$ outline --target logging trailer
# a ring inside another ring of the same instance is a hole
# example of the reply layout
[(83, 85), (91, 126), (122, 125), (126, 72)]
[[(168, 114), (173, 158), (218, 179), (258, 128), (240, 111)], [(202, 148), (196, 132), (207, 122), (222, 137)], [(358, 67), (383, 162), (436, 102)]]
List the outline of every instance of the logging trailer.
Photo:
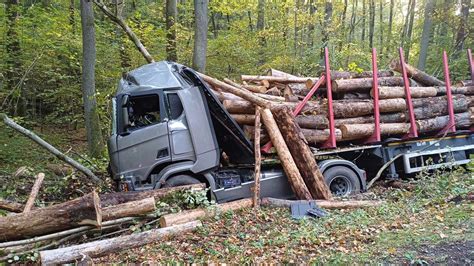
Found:
[[(113, 116), (112, 135), (108, 142), (111, 175), (121, 190), (145, 190), (205, 182), (210, 188), (211, 193), (217, 202), (225, 202), (252, 196), (254, 160), (253, 147), (239, 126), (224, 108), (211, 89), (200, 77), (198, 73), (187, 67), (172, 62), (163, 61), (145, 65), (124, 75), (119, 83), (118, 90), (112, 102)], [(312, 149), (321, 171), (332, 193), (336, 195), (346, 195), (366, 191), (367, 181), (376, 175), (394, 179), (414, 174), (423, 170), (467, 164), (474, 149), (474, 135), (469, 131), (456, 131), (450, 130), (437, 135), (421, 136), (412, 136), (406, 139), (390, 139), (358, 145), (338, 143), (339, 147)], [(261, 197), (290, 198), (294, 195), (278, 160), (262, 160), (261, 183)], [(426, 163), (429, 158), (431, 163)]]

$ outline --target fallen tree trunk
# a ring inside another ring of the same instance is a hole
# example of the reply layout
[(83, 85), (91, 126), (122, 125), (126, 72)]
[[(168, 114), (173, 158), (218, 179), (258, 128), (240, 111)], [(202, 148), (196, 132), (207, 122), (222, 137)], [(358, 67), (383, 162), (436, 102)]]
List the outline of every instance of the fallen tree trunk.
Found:
[[(406, 65), (406, 70), (408, 77), (409, 77), (420, 83), (421, 83), (426, 86), (444, 86), (445, 84), (444, 82), (408, 64), (404, 64)], [(402, 71), (400, 60), (396, 59), (391, 61), (390, 66), (391, 69), (401, 73)]]
[[(375, 126), (372, 124), (347, 124), (345, 125), (341, 125), (340, 127), (342, 134), (344, 140), (353, 140), (362, 139), (371, 136), (375, 130)], [(384, 124), (380, 124), (381, 135), (389, 136), (392, 135), (400, 135), (408, 133), (409, 129), (410, 129), (410, 125), (406, 123), (386, 123)]]
[(44, 173), (39, 173), (36, 178), (35, 182), (33, 186), (29, 197), (25, 205), (23, 212), (26, 213), (30, 212), (33, 206), (34, 206), (34, 202), (40, 189), (45, 176)]
[[(373, 71), (364, 71), (360, 73), (356, 72), (344, 71), (338, 71), (332, 70), (331, 73), (331, 80), (344, 79), (365, 78), (369, 78), (373, 77)], [(390, 77), (394, 76), (394, 75), (393, 71), (389, 70), (379, 70), (377, 73), (378, 78), (383, 77)]]
[(241, 75), (241, 79), (242, 81), (251, 82), (261, 82), (265, 80), (269, 82), (275, 82), (284, 84), (291, 83), (305, 83), (305, 84), (309, 82), (314, 83), (318, 81), (318, 78), (310, 77), (296, 77), (288, 76), (284, 77), (266, 76), (245, 75)]
[(40, 251), (40, 257), (42, 265), (50, 265), (63, 264), (71, 262), (78, 262), (85, 256), (92, 258), (99, 257), (111, 253), (131, 248), (143, 246), (147, 244), (153, 243), (174, 235), (181, 234), (191, 231), (202, 225), (200, 221), (192, 221), (192, 222), (165, 228), (154, 229), (134, 234), (96, 241), (73, 246), (50, 250)]
[(102, 209), (102, 217), (103, 221), (107, 221), (125, 217), (131, 217), (143, 215), (155, 211), (155, 199), (152, 197), (148, 197), (150, 198), (141, 199), (107, 207)]
[[(429, 119), (421, 120), (417, 120), (417, 128), (419, 132), (424, 133), (441, 130), (447, 126), (449, 122), (449, 116), (437, 116), (439, 117)], [(474, 118), (470, 112), (455, 114), (455, 126), (458, 128), (467, 128), (474, 122)]]
[(288, 107), (279, 107), (272, 110), (280, 130), (282, 134), (301, 175), (313, 198), (318, 199), (332, 199), (331, 193), (325, 182), (325, 180), (316, 162), (313, 154), (309, 148), (300, 128), (296, 122), (291, 112)]
[(73, 159), (67, 156), (51, 145), (42, 139), (33, 132), (22, 127), (16, 123), (11, 119), (7, 116), (3, 114), (0, 114), (0, 118), (2, 118), (5, 124), (10, 127), (14, 129), (35, 142), (47, 150), (54, 155), (59, 159), (65, 162), (81, 172), (91, 179), (93, 181), (98, 183), (102, 181), (89, 169), (84, 166)]
[(308, 189), (305, 184), (301, 174), (300, 174), (293, 158), (273, 117), (272, 113), (267, 109), (262, 109), (261, 115), (270, 138), (276, 150), (281, 163), (286, 174), (290, 185), (293, 191), (298, 199), (313, 199)]
[(243, 199), (226, 203), (218, 204), (213, 208), (202, 208), (175, 213), (163, 215), (160, 219), (160, 227), (166, 227), (173, 226), (185, 223), (203, 218), (215, 215), (217, 213), (221, 213), (229, 211), (235, 211), (244, 208), (248, 208), (252, 207), (253, 201), (252, 199)]
[[(410, 87), (411, 97), (414, 98), (422, 98), (439, 96), (446, 95), (446, 87)], [(405, 98), (405, 94), (404, 87), (385, 87), (381, 86), (383, 87), (379, 87), (379, 99), (400, 98)], [(452, 94), (474, 95), (474, 87), (451, 87)], [(373, 98), (373, 92), (371, 89), (370, 94)]]
[(202, 190), (206, 188), (206, 184), (202, 183), (198, 184), (194, 184), (168, 188), (164, 188), (152, 190), (144, 191), (119, 192), (105, 194), (101, 194), (100, 197), (101, 207), (106, 207), (120, 204), (125, 203), (131, 201), (135, 201), (152, 197), (158, 200), (169, 195), (180, 191), (191, 190)]
[(4, 217), (0, 217), (0, 240), (5, 241), (14, 240), (36, 236), (64, 230), (83, 225), (92, 225), (100, 227), (102, 220), (102, 215), (100, 207), (100, 201), (96, 192), (91, 192), (85, 196), (59, 204), (48, 207), (33, 210), (27, 213), (21, 213)]
[[(295, 117), (296, 120), (298, 124), (301, 128), (314, 129), (323, 129), (328, 128), (328, 122), (329, 124), (327, 117), (323, 115), (310, 115), (306, 116), (304, 115), (300, 115)], [(254, 115), (246, 114), (231, 114), (234, 120), (235, 119), (238, 124), (243, 125), (253, 125), (254, 120), (255, 116)]]
[[(359, 208), (376, 207), (382, 205), (384, 201), (364, 200), (348, 200), (344, 201), (332, 200), (315, 200), (313, 201), (318, 206), (322, 208), (329, 209), (352, 209)], [(262, 205), (266, 206), (277, 207), (282, 207), (289, 208), (292, 204), (301, 202), (302, 203), (306, 203), (307, 201), (288, 200), (273, 198), (267, 198), (262, 199)]]
[(9, 211), (10, 212), (20, 213), (21, 212), (24, 210), (24, 205), (19, 203), (3, 199), (0, 199), (0, 209)]
[[(248, 101), (224, 100), (223, 103), (224, 108), (230, 113), (235, 114), (254, 114), (255, 110), (255, 105)], [(325, 105), (321, 105), (313, 101), (314, 102), (308, 102), (302, 109), (301, 113), (308, 114), (316, 115), (321, 114), (327, 114), (327, 108)], [(283, 103), (273, 103), (274, 106), (283, 105), (290, 107), (293, 111), (299, 103), (295, 102), (285, 102)]]
[[(337, 93), (344, 92), (348, 92), (360, 90), (369, 90), (372, 88), (373, 78), (360, 78), (356, 79), (348, 79), (332, 80), (332, 88), (333, 92)], [(379, 86), (403, 86), (403, 77), (382, 77), (378, 79), (379, 83)]]

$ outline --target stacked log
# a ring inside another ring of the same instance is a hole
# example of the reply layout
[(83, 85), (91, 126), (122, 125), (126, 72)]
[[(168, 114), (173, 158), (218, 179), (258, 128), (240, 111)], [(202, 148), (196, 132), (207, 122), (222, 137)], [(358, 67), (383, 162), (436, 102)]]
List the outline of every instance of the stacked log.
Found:
[[(373, 73), (369, 71), (359, 73), (340, 71), (332, 71), (332, 89), (334, 94), (333, 107), (336, 131), (336, 141), (343, 142), (358, 143), (371, 135), (374, 130), (374, 110)], [(431, 134), (448, 127), (448, 108), (445, 83), (412, 66), (408, 65), (407, 70), (410, 81), (410, 92), (419, 134)], [(410, 124), (403, 79), (397, 72), (401, 71), (399, 62), (395, 60), (390, 64), (391, 70), (381, 70), (377, 72), (379, 93), (380, 126), (382, 138), (404, 136), (410, 129)], [(302, 77), (277, 70), (271, 69), (266, 75), (262, 76), (241, 75), (242, 87), (256, 93), (255, 87), (259, 88), (257, 95), (271, 102), (272, 106), (294, 110), (320, 77)], [(301, 130), (302, 134), (310, 146), (319, 146), (329, 138), (328, 105), (326, 97), (325, 79), (311, 100), (306, 103), (299, 114), (294, 118)], [(451, 86), (452, 100), (457, 129), (465, 129), (471, 126), (473, 117), (470, 108), (474, 106), (474, 84), (464, 82), (455, 86)], [(240, 125), (249, 133), (249, 137), (253, 137), (253, 124), (255, 120), (255, 104), (233, 94), (221, 91), (216, 93), (225, 108), (236, 121)], [(268, 134), (262, 129), (261, 138), (268, 138)], [(236, 82), (229, 81), (235, 86), (239, 86)]]

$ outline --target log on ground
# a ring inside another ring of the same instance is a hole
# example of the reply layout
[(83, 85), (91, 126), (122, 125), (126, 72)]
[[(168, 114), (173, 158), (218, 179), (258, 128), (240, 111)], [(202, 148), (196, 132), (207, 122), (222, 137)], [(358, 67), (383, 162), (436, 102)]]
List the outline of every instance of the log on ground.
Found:
[(281, 107), (272, 109), (275, 119), (289, 149), (291, 154), (306, 185), (311, 193), (313, 198), (318, 199), (331, 199), (331, 193), (325, 182), (325, 180), (306, 141), (301, 130), (288, 107)]
[(141, 246), (162, 240), (167, 237), (195, 230), (198, 227), (202, 225), (200, 221), (193, 221), (188, 223), (165, 228), (154, 229), (139, 233), (101, 240), (58, 249), (41, 251), (40, 254), (41, 263), (44, 265), (63, 264), (71, 262), (77, 262), (85, 256), (92, 258), (99, 257), (110, 253)]
[[(372, 207), (376, 207), (382, 205), (384, 201), (366, 200), (323, 200), (315, 200), (311, 202), (316, 203), (319, 207), (327, 209), (351, 209)], [(283, 199), (271, 198), (266, 198), (262, 199), (262, 205), (266, 206), (277, 207), (282, 207), (287, 208), (291, 207), (291, 204), (296, 203), (302, 202), (303, 203), (307, 203), (307, 201), (287, 200)]]
[(19, 213), (23, 211), (24, 209), (24, 205), (20, 203), (15, 202), (3, 199), (0, 199), (0, 209), (5, 210), (11, 212)]
[(35, 209), (27, 213), (21, 213), (4, 217), (0, 217), (0, 240), (5, 241), (21, 239), (61, 231), (83, 225), (91, 225), (100, 227), (102, 220), (102, 215), (100, 207), (100, 199), (96, 192), (91, 192), (85, 196), (59, 204), (43, 208)]
[(124, 203), (103, 208), (102, 211), (102, 217), (103, 221), (107, 221), (125, 217), (133, 217), (147, 214), (155, 210), (155, 200), (153, 196), (148, 198), (141, 199), (139, 200), (131, 201)]
[(243, 208), (247, 208), (252, 207), (253, 203), (253, 199), (244, 199), (220, 204), (218, 204), (213, 208), (201, 208), (192, 210), (182, 211), (182, 212), (163, 215), (160, 219), (160, 227), (166, 227), (173, 226), (181, 224), (211, 216), (217, 213), (221, 213), (229, 211), (235, 211)]

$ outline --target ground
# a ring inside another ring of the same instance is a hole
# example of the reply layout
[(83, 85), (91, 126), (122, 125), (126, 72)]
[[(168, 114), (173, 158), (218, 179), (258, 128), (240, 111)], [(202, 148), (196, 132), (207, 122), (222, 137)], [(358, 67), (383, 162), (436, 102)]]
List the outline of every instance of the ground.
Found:
[[(458, 169), (454, 171), (440, 171), (433, 173), (423, 173), (414, 180), (410, 180), (410, 190), (377, 186), (361, 196), (365, 198), (378, 199), (385, 201), (380, 207), (352, 210), (331, 210), (328, 218), (293, 220), (287, 209), (263, 207), (257, 210), (249, 209), (224, 213), (203, 220), (203, 226), (196, 231), (184, 234), (142, 247), (119, 252), (94, 260), (98, 263), (107, 262), (123, 263), (142, 262), (225, 262), (234, 263), (275, 261), (286, 263), (311, 262), (330, 263), (386, 263), (409, 264), (439, 263), (468, 264), (474, 262), (474, 207), (471, 200), (450, 200), (457, 196), (474, 192), (474, 177), (468, 172)], [(42, 171), (46, 172), (46, 180), (37, 204), (44, 205), (76, 197), (92, 189), (93, 185), (78, 173), (71, 170), (58, 171), (62, 163), (27, 139), (0, 125), (0, 175), (2, 183), (0, 197), (20, 202), (24, 202), (34, 181), (33, 174)], [(43, 130), (41, 136), (75, 158), (96, 165), (96, 171), (105, 178), (104, 161), (93, 161), (84, 156), (84, 136), (80, 130)], [(31, 169), (28, 174), (13, 179), (12, 175), (21, 165)], [(109, 185), (95, 188), (103, 192), (111, 189)]]

